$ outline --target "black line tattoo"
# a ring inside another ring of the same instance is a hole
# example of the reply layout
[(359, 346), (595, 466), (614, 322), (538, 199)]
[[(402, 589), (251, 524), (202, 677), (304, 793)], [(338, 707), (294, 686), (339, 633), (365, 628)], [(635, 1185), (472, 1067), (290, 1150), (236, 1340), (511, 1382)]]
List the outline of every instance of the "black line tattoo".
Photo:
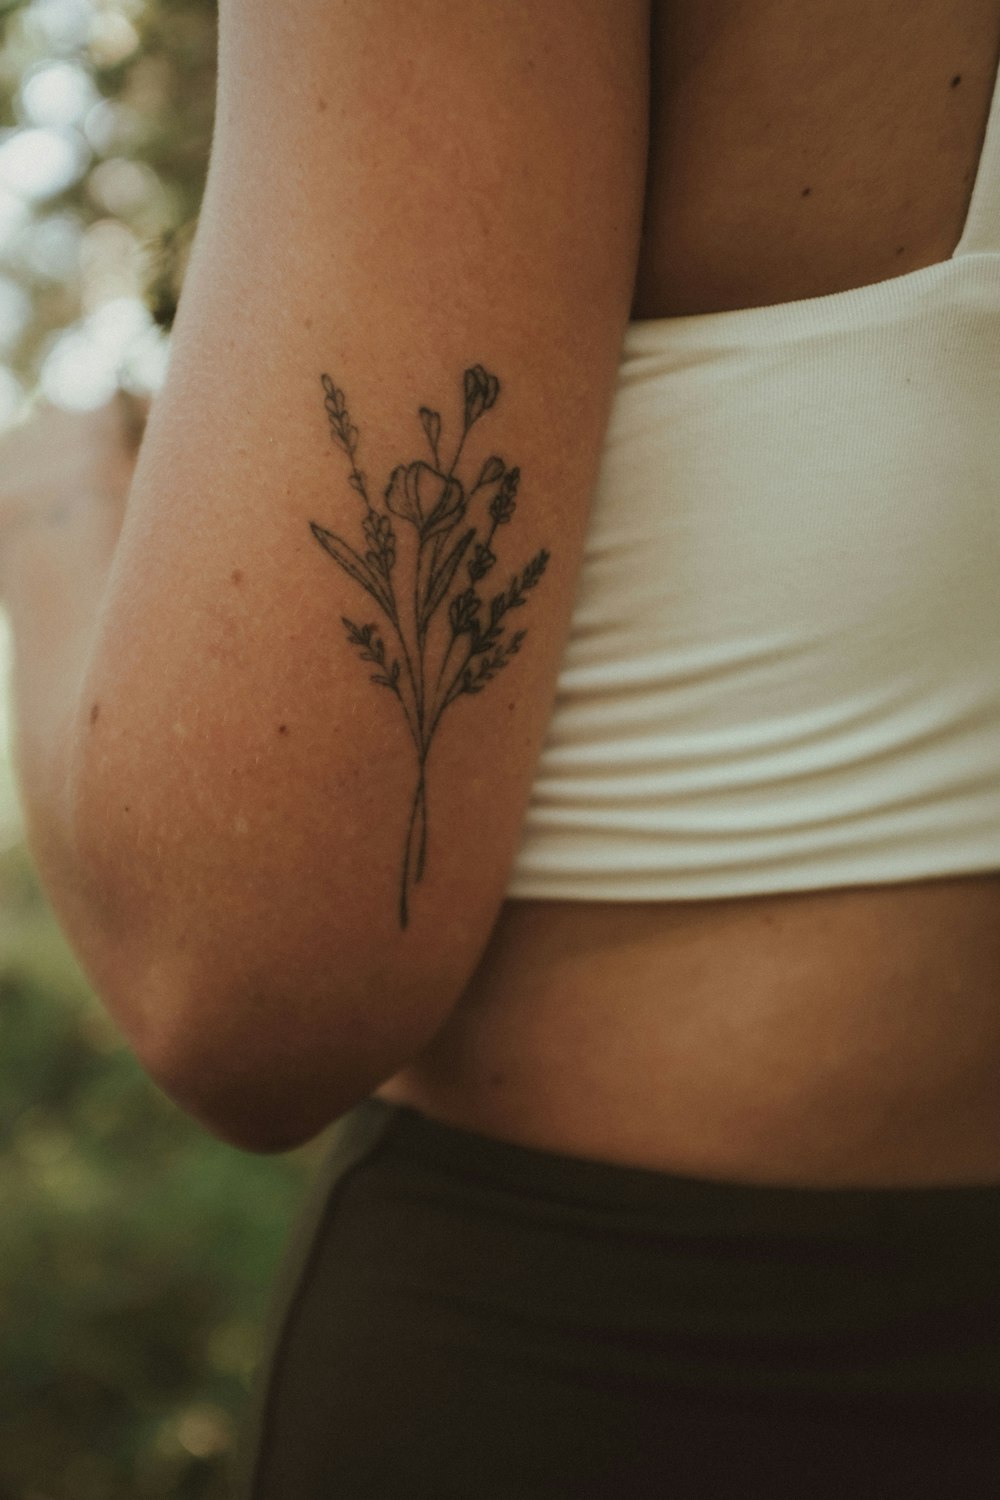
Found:
[[(550, 555), (543, 547), (487, 604), (475, 589), (498, 562), (492, 545), (497, 528), (512, 521), (521, 473), (496, 455), (485, 458), (470, 489), (457, 471), (472, 427), (496, 402), (501, 386), (497, 378), (478, 364), (464, 371), (464, 416), (460, 440), (447, 468), (441, 457), (441, 414), (423, 406), (418, 414), (433, 460), (397, 464), (384, 491), (386, 513), (371, 505), (367, 478), (357, 465), (358, 429), (352, 425), (343, 393), (328, 374), (321, 375), (331, 436), (351, 461), (348, 481), (364, 506), (362, 529), (366, 547), (363, 555), (340, 536), (311, 521), (311, 532), (329, 555), (377, 603), (396, 637), (388, 648), (376, 623), (360, 624), (341, 616), (350, 643), (375, 669), (369, 680), (391, 691), (399, 701), (417, 755), (417, 780), (407, 823), (399, 896), (399, 924), (408, 927), (408, 892), (422, 877), (426, 862), (428, 815), (426, 768), (430, 745), (443, 714), (461, 695), (480, 693), (520, 649), (527, 632), (520, 629), (505, 640), (505, 615), (526, 603), (526, 596), (541, 580)], [(400, 579), (395, 534), (389, 512), (415, 529), (415, 548), (411, 579)], [(431, 621), (447, 600), (448, 627), (442, 644), (439, 633), (436, 664), (429, 643)], [(486, 493), (482, 537), (475, 525), (463, 526), (474, 498), (481, 490)], [(455, 577), (464, 559), (469, 583), (455, 586)]]

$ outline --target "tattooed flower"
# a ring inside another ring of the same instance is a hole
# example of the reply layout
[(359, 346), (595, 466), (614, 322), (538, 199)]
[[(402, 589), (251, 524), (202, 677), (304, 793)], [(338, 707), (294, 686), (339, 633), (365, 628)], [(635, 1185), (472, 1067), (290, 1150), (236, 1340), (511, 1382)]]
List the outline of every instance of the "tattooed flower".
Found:
[(514, 467), (505, 474), (503, 483), (490, 505), (489, 510), (491, 517), (496, 524), (506, 524), (511, 520), (515, 509), (515, 498), (519, 482), (520, 474), (518, 467)]
[(485, 543), (477, 543), (473, 557), (467, 565), (470, 579), (474, 582), (483, 578), (496, 562), (496, 557)]
[(461, 516), (465, 508), (464, 491), (458, 481), (443, 474), (425, 462), (419, 460), (407, 465), (399, 465), (393, 471), (385, 493), (385, 498), (388, 509), (416, 526), (422, 539), (448, 527)]
[[(550, 554), (543, 548), (509, 579), (507, 587), (482, 599), (474, 586), (497, 569), (499, 559), (492, 549), (497, 527), (512, 520), (520, 473), (495, 454), (479, 460), (477, 481), (472, 484), (469, 454), (465, 454), (468, 487), (456, 476), (471, 426), (496, 403), (501, 383), (480, 364), (464, 370), (464, 431), (449, 443), (450, 468), (441, 456), (442, 423), (440, 413), (423, 405), (419, 415), (431, 460), (397, 464), (384, 491), (385, 512), (371, 505), (365, 474), (357, 467), (358, 431), (350, 421), (345, 394), (326, 373), (321, 378), (331, 438), (350, 460), (347, 481), (363, 503), (363, 548), (312, 520), (311, 534), (347, 577), (378, 605), (383, 623), (341, 617), (350, 645), (368, 666), (370, 683), (387, 689), (399, 704), (416, 753), (416, 782), (410, 804), (398, 890), (400, 927), (408, 926), (410, 892), (424, 876), (428, 850), (427, 756), (442, 715), (460, 698), (481, 693), (519, 651), (526, 632), (508, 633), (512, 611), (522, 607), (544, 573)], [(398, 549), (393, 516), (409, 521), (417, 533), (414, 545)], [(489, 522), (469, 525), (467, 511), (480, 509), (473, 499), (480, 489), (487, 490)], [(437, 610), (447, 613), (451, 632), (431, 628)], [(465, 564), (470, 582), (463, 590), (458, 569)]]
[(499, 390), (499, 382), (496, 376), (489, 374), (482, 365), (478, 364), (464, 372), (465, 424), (467, 430), (487, 410), (491, 408), (496, 401)]

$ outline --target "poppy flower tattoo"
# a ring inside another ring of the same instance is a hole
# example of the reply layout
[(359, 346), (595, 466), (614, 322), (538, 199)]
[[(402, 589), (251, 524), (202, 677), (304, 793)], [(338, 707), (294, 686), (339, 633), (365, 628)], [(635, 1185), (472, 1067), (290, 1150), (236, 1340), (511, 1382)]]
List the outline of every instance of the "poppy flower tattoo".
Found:
[[(460, 696), (480, 693), (520, 649), (527, 633), (522, 628), (506, 638), (508, 612), (525, 604), (527, 595), (543, 576), (550, 554), (543, 548), (487, 603), (475, 589), (498, 563), (493, 544), (497, 529), (513, 520), (521, 473), (496, 455), (485, 458), (472, 485), (458, 471), (471, 428), (497, 403), (500, 381), (478, 364), (464, 371), (463, 431), (449, 465), (441, 461), (441, 414), (423, 406), (418, 413), (432, 458), (397, 464), (384, 491), (385, 512), (371, 505), (367, 478), (357, 465), (358, 429), (351, 424), (344, 394), (327, 373), (320, 376), (331, 436), (351, 461), (348, 480), (362, 504), (363, 553), (314, 521), (310, 523), (312, 534), (328, 554), (377, 603), (396, 639), (387, 646), (376, 622), (360, 624), (341, 616), (350, 643), (374, 668), (369, 680), (395, 694), (401, 706), (417, 756), (417, 779), (407, 823), (399, 893), (399, 921), (405, 930), (409, 919), (409, 891), (423, 876), (427, 857), (428, 802), (425, 770), (432, 739), (443, 714)], [(412, 546), (406, 549), (408, 576), (402, 577), (392, 516), (413, 528)], [(483, 515), (476, 524), (466, 525), (476, 496), (483, 492)], [(469, 583), (455, 577), (464, 560)]]

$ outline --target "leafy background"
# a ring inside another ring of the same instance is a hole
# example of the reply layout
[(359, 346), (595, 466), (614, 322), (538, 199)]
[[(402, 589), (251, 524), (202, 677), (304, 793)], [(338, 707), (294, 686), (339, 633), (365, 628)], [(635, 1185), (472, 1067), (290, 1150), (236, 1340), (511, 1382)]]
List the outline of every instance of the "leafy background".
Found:
[[(5, 693), (0, 689), (0, 1500), (136, 1500), (162, 1496), (216, 1500), (229, 1494), (230, 1461), (261, 1339), (261, 1319), (277, 1258), (323, 1140), (283, 1157), (253, 1157), (214, 1140), (179, 1111), (142, 1073), (116, 1028), (92, 996), (51, 918), (23, 845), (11, 764)], [(0, 429), (19, 418), (35, 395), (83, 410), (103, 403), (118, 385), (140, 393), (156, 390), (166, 364), (169, 330), (203, 186), (211, 130), (216, 16), (210, 0), (0, 0)], [(7, 671), (10, 644), (0, 615), (0, 676)]]

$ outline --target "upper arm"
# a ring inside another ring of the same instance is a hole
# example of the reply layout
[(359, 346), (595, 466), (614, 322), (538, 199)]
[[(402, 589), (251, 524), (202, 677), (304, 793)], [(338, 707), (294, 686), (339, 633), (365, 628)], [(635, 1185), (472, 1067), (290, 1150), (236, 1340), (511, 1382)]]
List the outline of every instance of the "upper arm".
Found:
[(73, 792), (78, 841), (105, 912), (109, 988), (140, 986), (146, 1012), (162, 1007), (166, 1074), (197, 1111), (201, 1074), (238, 1052), (242, 1068), (306, 1099), (330, 1099), (328, 1118), (411, 1057), (440, 1025), (467, 980), (498, 913), (551, 703), (635, 270), (645, 163), (647, 5), (641, 0), (505, 0), (475, 8), (444, 0), (413, 7), (400, 0), (221, 0), (219, 103), (208, 186), (174, 336), (170, 372), (144, 442), (80, 714)]

